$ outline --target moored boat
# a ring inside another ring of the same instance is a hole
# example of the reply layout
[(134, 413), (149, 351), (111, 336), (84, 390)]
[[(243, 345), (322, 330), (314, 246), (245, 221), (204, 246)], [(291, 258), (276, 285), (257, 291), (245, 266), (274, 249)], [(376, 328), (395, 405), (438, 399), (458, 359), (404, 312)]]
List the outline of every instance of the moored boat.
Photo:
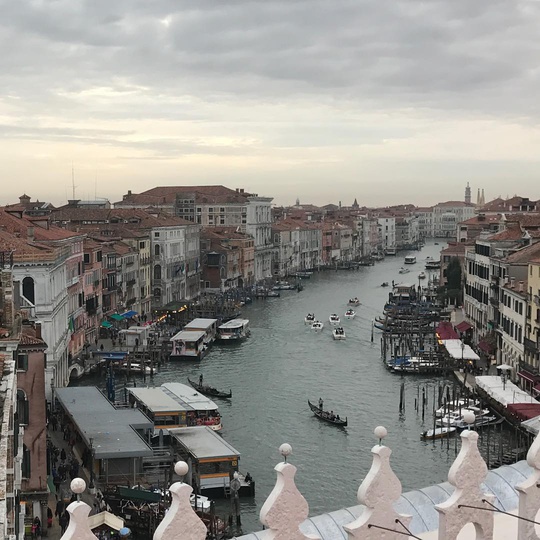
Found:
[(249, 319), (234, 319), (222, 324), (218, 328), (218, 339), (221, 341), (239, 341), (247, 338), (250, 334), (249, 323)]
[(424, 431), (421, 435), (421, 439), (437, 439), (449, 436), (455, 433), (458, 430), (454, 427), (437, 427), (437, 428)]
[(321, 401), (321, 408), (313, 404), (308, 400), (308, 404), (312, 412), (320, 419), (332, 424), (343, 427), (346, 427), (348, 423), (347, 418), (344, 420), (339, 417), (339, 415), (334, 414), (333, 411), (328, 412), (323, 410)]
[(304, 271), (302, 272), (297, 272), (296, 275), (297, 278), (306, 279), (310, 279), (313, 273), (314, 272)]
[(352, 309), (348, 309), (345, 313), (345, 317), (350, 320), (352, 319), (356, 316), (356, 312)]
[(324, 324), (320, 321), (314, 321), (311, 326), (311, 329), (317, 332), (320, 331), (322, 331), (324, 327)]
[(305, 324), (313, 324), (314, 321), (315, 323), (315, 315), (312, 313), (308, 313), (305, 318), (305, 320), (304, 318)]
[(337, 327), (333, 329), (332, 334), (334, 340), (344, 340), (346, 339), (346, 335), (344, 329), (341, 327)]
[(336, 314), (335, 313), (330, 315), (329, 320), (330, 323), (335, 326), (340, 324), (340, 317)]
[(426, 277), (425, 271), (424, 273), (423, 271), (419, 273), (418, 278), (421, 279), (425, 279)]
[(202, 394), (213, 397), (225, 398), (227, 399), (232, 397), (232, 389), (227, 392), (219, 391), (211, 386), (197, 383), (188, 378), (189, 384), (196, 390)]

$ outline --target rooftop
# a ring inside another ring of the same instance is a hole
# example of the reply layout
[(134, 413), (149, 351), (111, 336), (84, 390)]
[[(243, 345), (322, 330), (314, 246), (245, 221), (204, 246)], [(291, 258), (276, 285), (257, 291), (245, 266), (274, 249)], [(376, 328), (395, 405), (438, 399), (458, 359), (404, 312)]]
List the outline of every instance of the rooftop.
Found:
[(207, 426), (201, 426), (200, 427), (174, 428), (167, 431), (191, 454), (198, 459), (211, 459), (225, 457), (239, 457), (241, 454), (228, 443), (217, 433)]

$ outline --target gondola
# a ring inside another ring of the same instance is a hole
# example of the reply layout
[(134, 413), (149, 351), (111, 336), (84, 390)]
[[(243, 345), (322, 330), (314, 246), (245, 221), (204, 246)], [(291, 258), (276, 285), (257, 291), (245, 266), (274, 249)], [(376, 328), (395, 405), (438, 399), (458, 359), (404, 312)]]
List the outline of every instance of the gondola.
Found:
[(228, 393), (219, 391), (211, 386), (201, 385), (195, 382), (188, 378), (189, 384), (195, 389), (202, 394), (213, 397), (226, 398), (232, 398), (232, 393), (231, 389)]
[(313, 413), (320, 419), (332, 424), (342, 427), (347, 427), (347, 417), (345, 420), (341, 419), (337, 420), (336, 418), (332, 420), (328, 411), (323, 411), (317, 406), (313, 404), (308, 400), (308, 404)]

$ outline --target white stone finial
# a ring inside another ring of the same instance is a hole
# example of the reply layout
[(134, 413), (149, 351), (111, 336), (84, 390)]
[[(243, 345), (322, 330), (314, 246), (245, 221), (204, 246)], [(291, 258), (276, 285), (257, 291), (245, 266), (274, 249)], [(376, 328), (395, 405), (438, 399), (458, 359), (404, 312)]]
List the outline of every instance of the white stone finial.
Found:
[(492, 504), (495, 496), (482, 492), (481, 485), (487, 474), (487, 466), (478, 449), (477, 443), (479, 435), (476, 431), (467, 430), (461, 433), (462, 444), (461, 449), (448, 474), (448, 481), (456, 488), (448, 500), (434, 507), (440, 512), (439, 521), (439, 539), (450, 540), (456, 540), (462, 528), (469, 523), (473, 523), (477, 532), (477, 538), (488, 540), (493, 538), (494, 515), (492, 511), (481, 511), (471, 507), (481, 507), (492, 510), (491, 506), (485, 502)]
[(77, 495), (81, 494), (85, 491), (86, 487), (86, 482), (81, 478), (76, 478), (71, 481), (70, 488), (73, 493)]
[[(70, 518), (69, 525), (60, 540), (97, 540), (97, 538), (92, 532), (88, 523), (88, 517), (91, 510), (89, 505), (81, 501), (77, 501), (70, 504), (67, 508)], [(74, 491), (73, 487), (79, 489), (81, 485), (80, 482), (85, 483), (83, 479), (74, 479), (71, 484), (73, 492)], [(81, 480), (74, 487), (73, 485), (77, 480)]]
[(236, 470), (233, 474), (233, 478), (236, 479), (240, 478), (239, 477), (239, 474)]
[[(207, 536), (207, 529), (205, 525), (197, 515), (193, 509), (190, 502), (190, 496), (193, 490), (192, 487), (182, 482), (176, 482), (169, 488), (172, 498), (171, 507), (157, 528), (153, 536), (153, 540), (205, 540)], [(175, 466), (175, 472), (181, 476), (187, 472), (186, 468), (182, 464), (185, 462), (178, 462)]]
[(473, 411), (469, 410), (465, 410), (463, 413), (463, 419), (465, 423), (469, 425), (469, 430), (471, 425), (475, 423), (476, 417)]
[[(393, 504), (400, 498), (402, 490), (400, 481), (391, 468), (390, 461), (391, 449), (381, 444), (382, 439), (387, 436), (387, 430), (383, 426), (379, 426), (373, 431), (379, 439), (379, 444), (372, 448), (373, 461), (370, 470), (358, 490), (358, 501), (366, 506), (361, 515), (353, 522), (344, 526), (350, 540), (380, 540), (384, 535), (385, 540), (402, 540), (406, 531), (398, 521), (408, 528), (411, 516), (398, 514), (394, 509)], [(384, 531), (376, 526), (391, 530)]]
[(188, 473), (189, 467), (187, 463), (183, 461), (179, 461), (175, 464), (174, 469), (175, 473), (182, 478)]
[[(283, 462), (276, 465), (277, 479), (275, 486), (260, 511), (261, 522), (268, 528), (267, 535), (269, 540), (321, 540), (318, 536), (306, 535), (298, 527), (308, 516), (308, 503), (296, 487), (294, 479), (297, 468), (289, 463)], [(292, 447), (288, 444), (282, 444), (279, 451), (285, 458), (292, 453)]]
[(286, 461), (288, 456), (292, 454), (292, 447), (289, 443), (284, 443), (279, 447), (279, 451), (284, 458), (285, 463)]
[(375, 436), (379, 439), (379, 445), (381, 445), (384, 438), (385, 439), (386, 438), (388, 434), (387, 429), (383, 426), (377, 426), (374, 431)]
[[(518, 519), (518, 535), (517, 540), (539, 540), (540, 536), (536, 530), (535, 523), (537, 514), (540, 507), (540, 489), (538, 485), (540, 482), (540, 435), (537, 435), (527, 454), (527, 463), (533, 470), (530, 476), (523, 482), (515, 487), (519, 494), (518, 516), (524, 519)], [(524, 520), (530, 520), (529, 522)]]

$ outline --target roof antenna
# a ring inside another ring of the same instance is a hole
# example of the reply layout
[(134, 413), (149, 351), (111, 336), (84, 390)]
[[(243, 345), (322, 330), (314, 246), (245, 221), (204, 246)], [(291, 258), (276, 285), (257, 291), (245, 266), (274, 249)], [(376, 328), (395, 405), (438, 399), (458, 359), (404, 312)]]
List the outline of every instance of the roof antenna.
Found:
[(74, 169), (73, 160), (72, 162), (72, 199), (75, 200), (75, 189), (76, 187), (74, 181)]

